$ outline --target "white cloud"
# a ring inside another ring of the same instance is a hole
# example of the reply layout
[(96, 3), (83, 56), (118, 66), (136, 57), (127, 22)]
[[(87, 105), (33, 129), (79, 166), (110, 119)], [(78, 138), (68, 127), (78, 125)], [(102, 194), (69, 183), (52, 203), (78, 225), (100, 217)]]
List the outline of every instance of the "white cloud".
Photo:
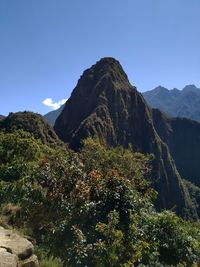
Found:
[(53, 98), (47, 98), (41, 102), (43, 103), (43, 104), (53, 109), (54, 110), (55, 110), (61, 107), (67, 100), (68, 99), (63, 99), (57, 102), (55, 102), (51, 99)]

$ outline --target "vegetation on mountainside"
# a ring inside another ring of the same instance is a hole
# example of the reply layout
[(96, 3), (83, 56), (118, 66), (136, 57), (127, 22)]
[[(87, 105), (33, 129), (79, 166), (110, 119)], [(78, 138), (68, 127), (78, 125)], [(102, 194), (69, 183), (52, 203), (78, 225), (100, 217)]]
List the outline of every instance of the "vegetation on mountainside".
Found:
[(52, 146), (61, 145), (62, 143), (61, 142), (55, 133), (53, 129), (48, 123), (41, 115), (32, 112), (28, 112), (26, 111), (24, 112), (10, 113), (6, 118), (1, 121), (0, 122), (0, 131), (7, 132), (11, 133), (17, 130), (21, 130), (26, 131), (32, 133), (35, 139), (39, 139), (43, 143)]
[(195, 121), (190, 120), (185, 118), (169, 118), (158, 109), (152, 109), (152, 114), (154, 126), (157, 132), (161, 138), (168, 146), (171, 154), (175, 162), (177, 168), (182, 178), (186, 179), (194, 184), (199, 187), (200, 185), (199, 177), (200, 169), (199, 159), (200, 157), (200, 147), (199, 143), (200, 137), (200, 123)]
[(155, 198), (156, 194), (147, 181), (152, 156), (146, 156), (140, 153), (132, 153), (131, 149), (125, 150), (120, 147), (111, 150), (101, 145), (97, 140), (89, 139), (85, 141), (82, 150), (78, 153), (68, 150), (48, 147), (37, 140), (29, 133), (18, 131), (12, 133), (0, 133), (0, 191), (1, 219), (5, 222), (24, 231), (36, 239), (38, 245), (43, 266), (59, 266), (59, 260), (53, 261), (45, 255), (50, 255), (61, 259), (64, 266), (106, 266), (188, 266), (197, 265), (200, 257), (200, 231), (198, 225), (187, 222), (168, 211), (157, 213), (154, 209), (152, 202)]
[(188, 190), (192, 201), (194, 206), (195, 206), (198, 213), (199, 215), (200, 213), (200, 204), (199, 206), (200, 200), (200, 188), (189, 181), (185, 180), (183, 180)]

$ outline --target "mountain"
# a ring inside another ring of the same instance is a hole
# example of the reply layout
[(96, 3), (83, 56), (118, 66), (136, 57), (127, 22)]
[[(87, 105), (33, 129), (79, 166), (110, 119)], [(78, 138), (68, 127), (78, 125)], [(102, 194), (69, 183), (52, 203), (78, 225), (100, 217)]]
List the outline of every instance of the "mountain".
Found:
[(157, 109), (152, 109), (153, 118), (154, 124), (155, 129), (163, 141), (169, 146), (170, 152), (172, 156), (175, 161), (177, 168), (182, 177), (190, 181), (196, 185), (200, 187), (200, 124), (199, 122), (184, 118), (170, 118)]
[[(200, 89), (193, 85), (188, 85), (183, 88), (183, 90), (179, 90), (175, 88), (171, 90), (161, 86), (159, 86), (152, 90), (142, 93), (144, 98), (150, 106), (150, 107), (159, 109), (167, 114), (171, 117), (185, 117), (194, 120), (200, 121)], [(45, 115), (44, 116), (51, 125), (54, 125), (57, 118), (63, 110), (64, 105), (58, 109), (50, 112)]]
[(0, 131), (11, 132), (18, 130), (23, 130), (32, 133), (36, 139), (40, 139), (43, 143), (50, 145), (57, 145), (61, 144), (61, 142), (54, 131), (54, 130), (42, 116), (38, 114), (32, 112), (28, 112), (27, 111), (23, 112), (11, 113), (1, 121), (0, 122)]
[(92, 136), (98, 137), (102, 142), (114, 147), (120, 145), (126, 148), (131, 144), (137, 151), (154, 154), (153, 168), (151, 181), (158, 193), (157, 207), (160, 209), (174, 209), (178, 214), (183, 215), (185, 210), (189, 211), (193, 217), (197, 215), (190, 198), (189, 193), (178, 172), (171, 156), (167, 145), (159, 136), (153, 124), (153, 117), (151, 109), (149, 108), (141, 94), (130, 83), (127, 76), (118, 61), (112, 58), (103, 58), (90, 68), (83, 73), (59, 117), (56, 121), (54, 129), (60, 138), (65, 142), (69, 143), (70, 147), (76, 150), (80, 148), (82, 139)]
[(62, 105), (59, 109), (55, 110), (52, 111), (44, 115), (45, 119), (47, 120), (50, 125), (54, 126), (55, 122), (57, 118), (60, 114), (64, 108), (64, 105)]
[(169, 90), (161, 86), (158, 87), (150, 91), (144, 92), (143, 95), (145, 99), (152, 108), (157, 108), (169, 115), (171, 117), (184, 117), (195, 120), (200, 121), (200, 89), (198, 88), (194, 85), (189, 85), (185, 87), (184, 86), (183, 90), (173, 89), (174, 90)]

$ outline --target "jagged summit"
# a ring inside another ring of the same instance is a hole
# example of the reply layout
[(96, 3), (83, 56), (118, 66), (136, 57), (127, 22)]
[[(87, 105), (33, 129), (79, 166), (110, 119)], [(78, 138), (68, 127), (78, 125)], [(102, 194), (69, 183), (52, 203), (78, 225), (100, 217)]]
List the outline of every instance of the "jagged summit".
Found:
[(93, 63), (92, 68), (94, 67), (101, 68), (106, 65), (110, 67), (118, 66), (119, 67), (122, 69), (122, 67), (119, 61), (116, 59), (112, 57), (103, 57), (94, 64)]
[(122, 76), (127, 79), (127, 76), (122, 67), (119, 61), (114, 58), (110, 57), (103, 57), (105, 58), (101, 58), (98, 62), (97, 60), (96, 64), (92, 65), (93, 66), (84, 72), (84, 73), (90, 70), (96, 72), (97, 75), (98, 71), (100, 75), (109, 74), (109, 73), (118, 74)]
[[(92, 101), (98, 97), (104, 89), (108, 91), (117, 90), (133, 90), (136, 88), (131, 85), (126, 74), (123, 69), (119, 61), (114, 58), (110, 57), (105, 57), (96, 62), (96, 63), (86, 70), (83, 73), (78, 81), (77, 85), (73, 91), (72, 96), (74, 98), (78, 97), (82, 98), (81, 102), (85, 107), (85, 109), (88, 109), (87, 105), (91, 106), (92, 104), (89, 100), (92, 96)], [(53, 111), (45, 115), (45, 117), (51, 125), (54, 125), (56, 120), (64, 108), (64, 104), (59, 110)], [(79, 104), (80, 106), (80, 101)]]
[[(123, 113), (126, 113), (126, 102), (131, 103), (131, 99), (127, 98), (125, 102), (122, 97), (126, 97), (127, 93), (131, 93), (133, 98), (135, 99), (135, 87), (130, 84), (129, 80), (120, 63), (116, 59), (107, 57), (101, 59), (95, 64), (88, 69), (84, 71), (71, 95), (70, 99), (67, 102), (62, 113), (58, 118), (55, 124), (55, 129), (60, 138), (66, 142), (69, 142), (74, 149), (79, 146), (78, 142), (76, 141), (78, 128), (82, 126), (83, 122), (89, 126), (91, 121), (97, 125), (98, 124), (99, 129), (97, 130), (96, 126), (92, 127), (93, 134), (97, 134), (101, 131), (103, 136), (103, 132), (107, 129), (109, 132), (110, 143), (113, 145), (117, 145), (118, 141), (117, 140), (118, 138), (126, 140), (119, 128), (119, 133), (116, 135), (112, 128), (112, 122), (122, 120)], [(81, 135), (81, 139), (88, 136), (88, 126)], [(139, 101), (143, 101), (143, 98), (139, 99), (136, 104), (137, 106)], [(129, 137), (123, 145), (127, 144)], [(114, 117), (110, 120), (110, 113), (112, 113), (111, 117)], [(117, 114), (122, 112), (122, 114)]]
[(86, 85), (95, 89), (97, 85), (101, 82), (108, 84), (112, 87), (111, 85), (119, 89), (128, 89), (132, 88), (127, 76), (122, 67), (120, 63), (116, 59), (109, 57), (105, 57), (96, 62), (97, 63), (93, 65), (88, 69), (84, 71), (78, 82), (77, 87), (83, 87)]

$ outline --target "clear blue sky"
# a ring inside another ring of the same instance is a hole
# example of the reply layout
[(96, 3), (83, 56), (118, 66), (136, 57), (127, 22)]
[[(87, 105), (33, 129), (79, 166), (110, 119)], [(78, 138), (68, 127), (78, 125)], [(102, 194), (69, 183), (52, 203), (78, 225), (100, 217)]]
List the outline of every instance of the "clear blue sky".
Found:
[(159, 85), (169, 88), (181, 88), (188, 84), (195, 84), (200, 88), (200, 0), (0, 0), (0, 95), (1, 99), (0, 114), (8, 114), (9, 111), (30, 110), (44, 114), (51, 110), (41, 103), (45, 98), (51, 98), (56, 102), (64, 98), (68, 98), (83, 70), (89, 67), (102, 57), (107, 56), (113, 56), (120, 61), (128, 75), (131, 82), (141, 91), (149, 90)]

